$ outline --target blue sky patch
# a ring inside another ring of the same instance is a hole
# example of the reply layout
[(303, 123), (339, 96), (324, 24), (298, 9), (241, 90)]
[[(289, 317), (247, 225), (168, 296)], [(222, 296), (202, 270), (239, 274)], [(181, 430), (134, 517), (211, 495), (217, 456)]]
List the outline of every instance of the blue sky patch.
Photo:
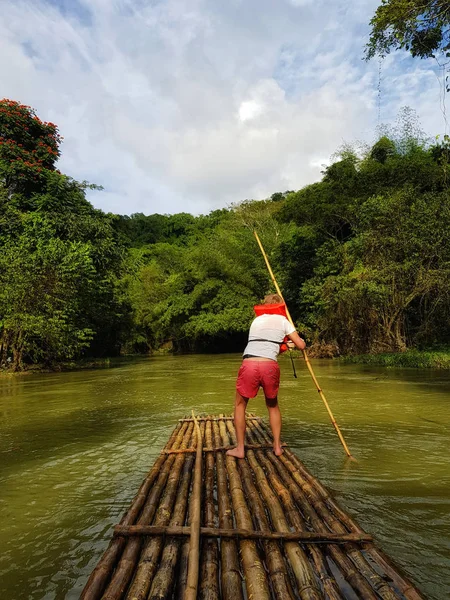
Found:
[(58, 8), (63, 16), (69, 18), (75, 18), (80, 21), (83, 25), (90, 26), (92, 25), (92, 13), (84, 2), (80, 2), (79, 0), (45, 0), (46, 3)]

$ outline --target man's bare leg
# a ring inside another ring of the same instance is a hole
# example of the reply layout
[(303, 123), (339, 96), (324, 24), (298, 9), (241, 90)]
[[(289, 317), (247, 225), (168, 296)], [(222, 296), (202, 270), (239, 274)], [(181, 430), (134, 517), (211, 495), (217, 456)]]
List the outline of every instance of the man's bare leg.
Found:
[(237, 442), (237, 447), (227, 451), (227, 455), (236, 457), (237, 458), (244, 458), (245, 452), (244, 446), (246, 425), (245, 418), (245, 414), (248, 398), (245, 398), (236, 391), (235, 403), (234, 420)]
[(266, 403), (269, 413), (269, 420), (274, 440), (273, 446), (275, 455), (280, 456), (283, 452), (281, 445), (281, 429), (282, 421), (280, 409), (279, 409), (277, 397), (270, 399), (266, 397)]

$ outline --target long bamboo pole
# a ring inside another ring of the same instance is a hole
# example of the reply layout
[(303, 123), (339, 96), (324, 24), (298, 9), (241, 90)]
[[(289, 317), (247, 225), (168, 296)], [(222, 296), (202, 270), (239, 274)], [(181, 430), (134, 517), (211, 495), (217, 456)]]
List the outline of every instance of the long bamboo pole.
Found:
[[(332, 423), (348, 457), (353, 458), (343, 436), (331, 410), (324, 394), (318, 382), (311, 365), (309, 359), (305, 350), (302, 350), (306, 365), (320, 396), (324, 403)], [(272, 281), (279, 296), (285, 301), (275, 277), (266, 254), (256, 230), (255, 229), (254, 234), (263, 256)], [(293, 320), (286, 305), (286, 313), (289, 321), (294, 325)]]
[(199, 575), (200, 530), (201, 522), (201, 499), (202, 477), (202, 436), (198, 422), (195, 417), (193, 410), (192, 415), (195, 423), (197, 444), (196, 449), (197, 450), (194, 471), (193, 495), (191, 509), (191, 530), (189, 556), (187, 585), (184, 598), (187, 600), (196, 600), (198, 587)]

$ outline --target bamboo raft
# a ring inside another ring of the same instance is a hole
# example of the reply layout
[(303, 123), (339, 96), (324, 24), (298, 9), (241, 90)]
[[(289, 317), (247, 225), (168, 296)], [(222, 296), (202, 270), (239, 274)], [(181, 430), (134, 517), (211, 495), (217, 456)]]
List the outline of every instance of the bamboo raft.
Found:
[(244, 460), (227, 456), (224, 451), (236, 442), (232, 418), (222, 416), (181, 419), (114, 533), (112, 541), (92, 573), (81, 596), (83, 600), (151, 599), (254, 600), (318, 600), (361, 599), (368, 600), (422, 600), (423, 596), (397, 567), (378, 549), (369, 535), (339, 507), (330, 494), (286, 446), (282, 457), (276, 457), (272, 451), (272, 437), (269, 429), (260, 418), (248, 414), (246, 456)]

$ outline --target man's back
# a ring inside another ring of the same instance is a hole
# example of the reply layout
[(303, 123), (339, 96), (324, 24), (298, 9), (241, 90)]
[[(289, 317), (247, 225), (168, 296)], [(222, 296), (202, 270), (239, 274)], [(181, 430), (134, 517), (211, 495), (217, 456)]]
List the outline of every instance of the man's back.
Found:
[(275, 314), (265, 314), (255, 318), (251, 325), (249, 333), (249, 341), (244, 351), (244, 356), (247, 355), (262, 357), (276, 360), (279, 352), (279, 346), (286, 336), (294, 332), (295, 328), (284, 316)]

